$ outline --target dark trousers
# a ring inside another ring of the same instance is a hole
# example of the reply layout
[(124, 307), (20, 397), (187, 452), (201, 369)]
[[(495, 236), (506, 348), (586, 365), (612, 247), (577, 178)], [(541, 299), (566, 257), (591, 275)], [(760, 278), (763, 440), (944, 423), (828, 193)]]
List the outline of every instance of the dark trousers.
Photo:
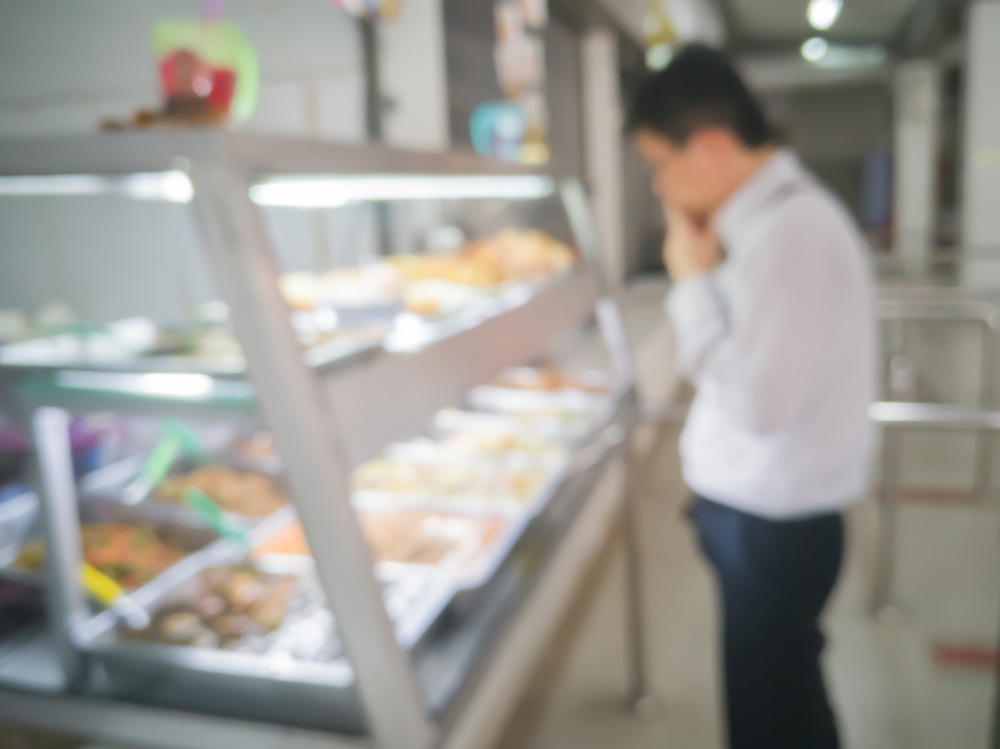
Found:
[(836, 722), (827, 697), (819, 660), (825, 640), (817, 622), (837, 578), (843, 555), (843, 521), (840, 514), (829, 514), (801, 520), (773, 521), (748, 514), (695, 495), (690, 513), (703, 551), (717, 574), (721, 601), (724, 675), (730, 749), (838, 749)]

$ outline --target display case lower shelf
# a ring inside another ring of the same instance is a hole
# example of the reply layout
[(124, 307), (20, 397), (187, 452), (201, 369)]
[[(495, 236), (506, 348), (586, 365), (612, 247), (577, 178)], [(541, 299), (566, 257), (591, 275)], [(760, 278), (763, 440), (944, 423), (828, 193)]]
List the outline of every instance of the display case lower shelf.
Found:
[[(93, 650), (98, 666), (92, 666), (90, 695), (43, 694), (7, 677), (0, 650), (0, 718), (100, 740), (147, 744), (151, 735), (164, 735), (161, 746), (196, 749), (237, 744), (244, 749), (281, 745), (340, 748), (370, 746), (360, 735), (364, 728), (363, 710), (353, 685), (311, 685), (286, 681), (279, 672), (255, 676), (228, 674), (204, 660), (209, 670), (179, 663), (176, 670), (157, 668), (154, 672), (141, 668), (131, 653), (121, 664), (122, 650)], [(570, 480), (526, 531), (524, 537), (488, 584), (456, 599), (424, 639), (411, 652), (433, 710), (446, 727), (462, 720), (463, 712), (497, 663), (511, 664), (531, 656), (517, 647), (508, 653), (504, 636), (539, 603), (533, 592), (552, 585), (546, 578), (557, 569), (564, 576), (569, 558), (573, 570), (589, 561), (594, 534), (605, 537), (613, 525), (605, 520), (610, 506), (607, 489), (595, 492), (593, 487), (603, 485), (615, 458), (612, 451)], [(57, 664), (53, 642), (37, 641), (34, 649)], [(544, 605), (546, 619), (559, 618), (565, 608)], [(601, 504), (600, 520), (594, 522), (594, 504)], [(114, 663), (114, 678), (108, 679), (106, 666)]]

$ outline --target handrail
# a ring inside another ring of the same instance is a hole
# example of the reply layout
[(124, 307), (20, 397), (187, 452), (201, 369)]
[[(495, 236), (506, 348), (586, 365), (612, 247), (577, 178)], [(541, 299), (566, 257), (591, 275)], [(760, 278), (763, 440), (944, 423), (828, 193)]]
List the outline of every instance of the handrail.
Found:
[(874, 421), (888, 427), (914, 427), (965, 428), (983, 431), (1000, 431), (1000, 411), (981, 408), (976, 406), (952, 404), (935, 404), (911, 402), (883, 401), (872, 404), (869, 410), (869, 416)]
[(892, 615), (891, 596), (897, 501), (902, 460), (902, 445), (898, 428), (972, 429), (978, 433), (975, 460), (975, 489), (977, 496), (986, 497), (989, 472), (988, 454), (989, 434), (1000, 430), (1000, 411), (989, 410), (993, 394), (995, 334), (1000, 328), (1000, 306), (980, 300), (964, 298), (898, 298), (880, 300), (879, 317), (884, 322), (895, 322), (903, 325), (924, 322), (969, 322), (983, 325), (981, 377), (977, 405), (920, 403), (906, 402), (913, 397), (915, 374), (913, 363), (905, 352), (893, 357), (890, 367), (890, 396), (901, 400), (875, 403), (869, 410), (869, 417), (889, 430), (885, 436), (882, 452), (883, 469), (880, 496), (880, 511), (872, 595), (872, 611), (882, 619)]
[(884, 299), (879, 301), (879, 316), (883, 320), (930, 321), (976, 321), (983, 322), (992, 330), (1000, 329), (1000, 306), (985, 301), (962, 299)]

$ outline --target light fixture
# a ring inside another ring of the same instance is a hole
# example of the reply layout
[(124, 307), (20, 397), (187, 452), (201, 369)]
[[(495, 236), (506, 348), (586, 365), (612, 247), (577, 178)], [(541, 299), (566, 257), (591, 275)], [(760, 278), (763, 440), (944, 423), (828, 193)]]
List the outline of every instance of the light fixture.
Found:
[(190, 202), (193, 196), (193, 188), (188, 177), (183, 171), (174, 171), (138, 173), (127, 175), (90, 175), (86, 174), (68, 175), (0, 176), (0, 196), (49, 196), (120, 195), (138, 200), (183, 203)]
[(646, 63), (648, 68), (652, 70), (662, 70), (668, 65), (673, 55), (673, 51), (671, 45), (667, 44), (658, 44), (648, 48), (646, 55)]
[(814, 37), (803, 43), (801, 47), (801, 54), (803, 58), (812, 63), (817, 63), (823, 59), (828, 52), (829, 46), (827, 42), (822, 38), (818, 37)]
[[(214, 394), (217, 386), (230, 383), (217, 383), (210, 375), (194, 373), (147, 373), (141, 374), (104, 372), (80, 370), (62, 370), (57, 373), (57, 383), (59, 387), (72, 389), (106, 391), (110, 392), (184, 399), (205, 399)], [(224, 393), (231, 397), (236, 393)], [(233, 383), (241, 386), (245, 383)]]
[(528, 175), (475, 175), (461, 176), (439, 175), (393, 175), (375, 176), (361, 176), (317, 177), (301, 176), (270, 179), (251, 188), (250, 197), (257, 205), (314, 208), (338, 207), (354, 202), (447, 199), (535, 199), (550, 196), (555, 190), (554, 180), (548, 177)]
[(842, 7), (842, 0), (810, 0), (807, 11), (807, 17), (810, 24), (813, 28), (820, 30), (826, 30), (833, 26), (840, 14)]

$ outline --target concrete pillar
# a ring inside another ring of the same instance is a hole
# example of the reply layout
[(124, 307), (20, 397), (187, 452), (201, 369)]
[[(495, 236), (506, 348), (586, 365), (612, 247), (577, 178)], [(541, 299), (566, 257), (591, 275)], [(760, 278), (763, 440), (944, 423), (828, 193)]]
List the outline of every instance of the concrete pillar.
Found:
[(598, 29), (587, 32), (583, 38), (582, 53), (585, 166), (594, 215), (601, 241), (606, 275), (612, 286), (623, 283), (625, 266), (624, 233), (622, 110), (619, 80), (617, 39), (612, 32)]
[(941, 77), (938, 62), (929, 60), (916, 60), (899, 65), (894, 74), (895, 134), (895, 178), (894, 185), (895, 251), (908, 271), (919, 273), (926, 269), (935, 244), (937, 174), (936, 169), (941, 93)]
[(449, 128), (443, 9), (441, 0), (406, 0), (400, 4), (399, 18), (381, 23), (380, 40), (382, 91), (391, 104), (383, 117), (384, 137), (387, 143), (399, 147), (432, 150), (447, 150), (449, 143)]
[[(1000, 67), (1000, 1), (974, 2), (969, 10), (966, 80), (966, 128), (965, 135), (962, 202), (962, 244), (966, 258), (977, 267), (990, 258), (992, 270), (988, 275), (990, 284), (1000, 281), (1000, 82), (998, 76)], [(969, 271), (969, 281), (974, 281), (976, 273)]]

